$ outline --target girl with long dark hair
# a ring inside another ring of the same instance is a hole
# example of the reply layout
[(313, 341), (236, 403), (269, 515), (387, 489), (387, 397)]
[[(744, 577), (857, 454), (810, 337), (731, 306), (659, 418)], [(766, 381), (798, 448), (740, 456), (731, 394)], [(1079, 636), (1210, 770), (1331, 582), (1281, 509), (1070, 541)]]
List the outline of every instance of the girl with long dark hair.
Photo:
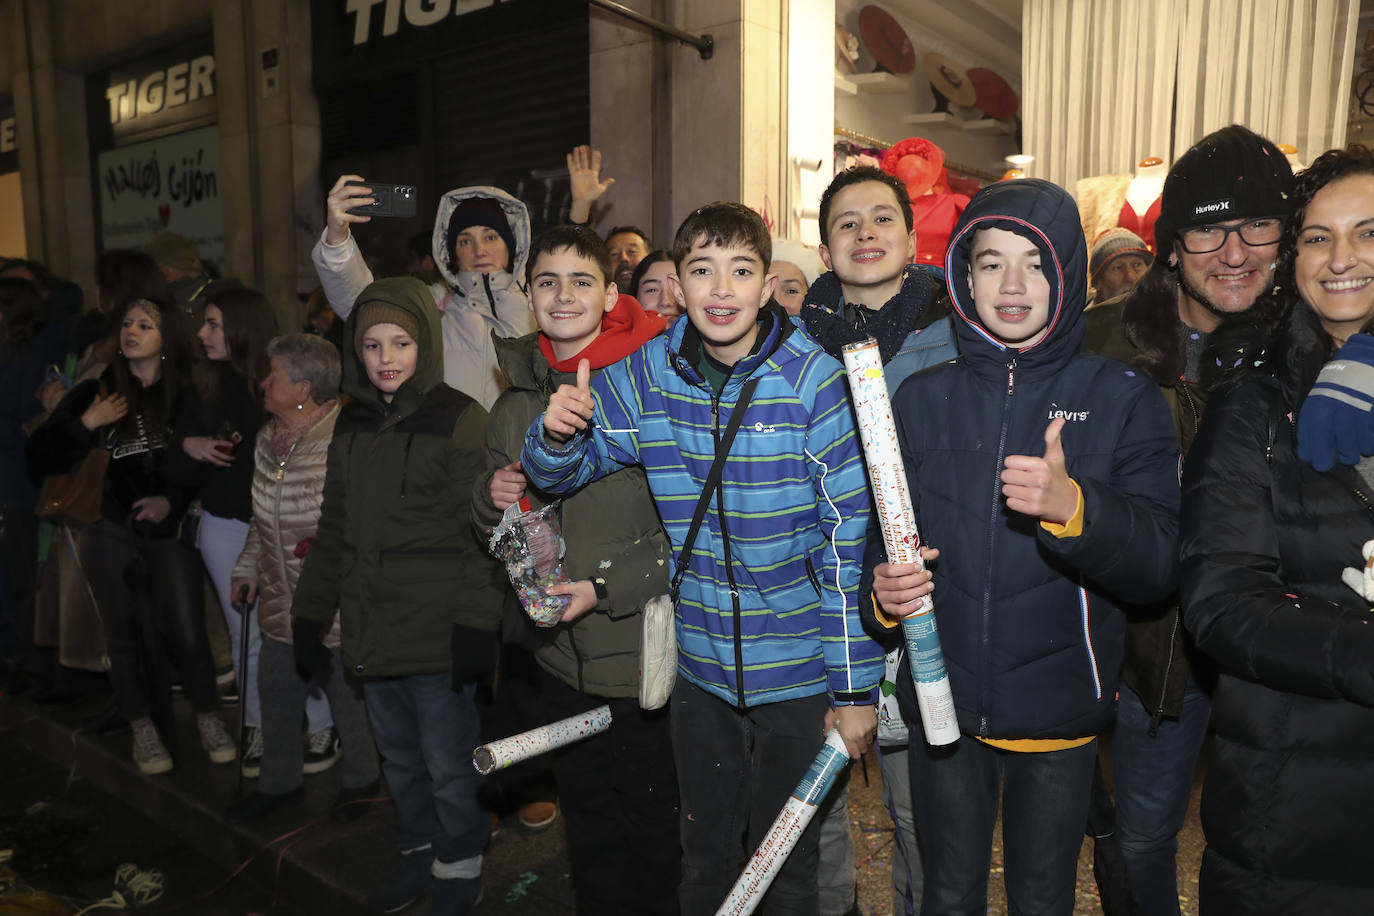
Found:
[(117, 310), (115, 328), (117, 355), (100, 377), (77, 384), (31, 437), (28, 454), (31, 471), (42, 475), (70, 472), (95, 448), (110, 451), (103, 482), (101, 516), (87, 531), (80, 561), (97, 600), (107, 642), (111, 681), (120, 711), (133, 727), (133, 759), (145, 774), (163, 773), (173, 766), (167, 747), (172, 738), (171, 685), (168, 648), (195, 710), (202, 746), (214, 763), (234, 760), (234, 745), (219, 718), (210, 650), (205, 628), (199, 564), (194, 552), (181, 545), (175, 536), (188, 494), (167, 474), (166, 457), (172, 442), (171, 422), (187, 379), (188, 349), (178, 313), (168, 305), (136, 298)]

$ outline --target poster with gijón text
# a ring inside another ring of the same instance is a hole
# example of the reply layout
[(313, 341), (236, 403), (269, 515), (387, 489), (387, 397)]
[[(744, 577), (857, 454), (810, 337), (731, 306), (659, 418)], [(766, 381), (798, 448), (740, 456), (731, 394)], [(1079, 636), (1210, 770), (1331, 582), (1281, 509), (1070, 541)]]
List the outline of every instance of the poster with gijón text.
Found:
[(99, 153), (97, 159), (97, 180), (101, 203), (101, 242), (102, 250), (140, 248), (162, 230), (174, 231), (196, 244), (202, 259), (223, 265), (224, 239), (220, 189), (218, 126), (211, 126)]

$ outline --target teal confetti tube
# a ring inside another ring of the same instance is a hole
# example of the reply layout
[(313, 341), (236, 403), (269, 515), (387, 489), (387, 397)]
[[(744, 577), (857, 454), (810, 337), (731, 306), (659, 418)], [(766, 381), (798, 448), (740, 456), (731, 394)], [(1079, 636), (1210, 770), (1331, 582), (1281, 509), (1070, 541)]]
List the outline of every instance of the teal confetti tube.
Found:
[(717, 912), (716, 916), (746, 916), (755, 910), (834, 783), (837, 776), (849, 762), (850, 758), (837, 729), (832, 728), (826, 737), (826, 741), (784, 806)]
[[(914, 563), (925, 568), (918, 549), (921, 544), (899, 446), (878, 343), (871, 338), (844, 347), (843, 356), (874, 498), (874, 511), (878, 516), (889, 562), (896, 564)], [(921, 598), (916, 611), (902, 619), (902, 627), (926, 740), (935, 746), (951, 744), (959, 738), (957, 718), (930, 595)]]

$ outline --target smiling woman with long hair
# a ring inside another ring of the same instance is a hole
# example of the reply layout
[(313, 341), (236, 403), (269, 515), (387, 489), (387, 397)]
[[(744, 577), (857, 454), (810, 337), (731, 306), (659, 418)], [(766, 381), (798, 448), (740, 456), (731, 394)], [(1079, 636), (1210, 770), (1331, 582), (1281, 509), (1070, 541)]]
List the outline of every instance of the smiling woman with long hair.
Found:
[(101, 516), (89, 529), (80, 559), (97, 600), (108, 647), (111, 681), (119, 707), (133, 727), (133, 758), (145, 774), (170, 770), (171, 688), (166, 652), (169, 647), (184, 687), (195, 708), (202, 745), (214, 763), (233, 761), (235, 748), (218, 716), (211, 657), (204, 620), (197, 556), (174, 537), (188, 494), (167, 475), (166, 458), (172, 439), (170, 424), (185, 382), (188, 359), (184, 332), (176, 309), (145, 299), (135, 299), (116, 310), (115, 333), (118, 354), (100, 377), (76, 385), (31, 437), (28, 454), (31, 472), (55, 475), (73, 470), (94, 449), (109, 449), (110, 458), (103, 482)]
[(1300, 459), (1294, 422), (1333, 351), (1374, 316), (1374, 150), (1354, 147), (1322, 154), (1294, 183), (1294, 213), (1285, 225), (1279, 248), (1276, 288), (1249, 313), (1225, 321), (1210, 341), (1210, 362), (1225, 371), (1213, 389), (1183, 476), (1181, 593), (1185, 621), (1200, 650), (1214, 659), (1221, 673), (1212, 715), (1215, 739), (1201, 798), (1206, 845), (1200, 883), (1203, 912), (1374, 913), (1374, 843), (1367, 825), (1374, 820), (1374, 636), (1369, 599), (1341, 581), (1344, 567), (1363, 567), (1362, 546), (1374, 536), (1374, 469), (1341, 465), (1323, 471)]

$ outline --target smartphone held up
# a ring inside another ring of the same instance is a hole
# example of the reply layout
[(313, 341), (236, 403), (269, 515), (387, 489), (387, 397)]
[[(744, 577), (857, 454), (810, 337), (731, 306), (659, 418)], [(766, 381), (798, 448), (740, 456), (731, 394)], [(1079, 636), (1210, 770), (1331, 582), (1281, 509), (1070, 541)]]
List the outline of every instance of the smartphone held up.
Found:
[(347, 212), (360, 216), (398, 218), (412, 218), (416, 216), (417, 195), (415, 186), (383, 182), (348, 181), (346, 185), (369, 188), (371, 192), (372, 204), (352, 207)]

